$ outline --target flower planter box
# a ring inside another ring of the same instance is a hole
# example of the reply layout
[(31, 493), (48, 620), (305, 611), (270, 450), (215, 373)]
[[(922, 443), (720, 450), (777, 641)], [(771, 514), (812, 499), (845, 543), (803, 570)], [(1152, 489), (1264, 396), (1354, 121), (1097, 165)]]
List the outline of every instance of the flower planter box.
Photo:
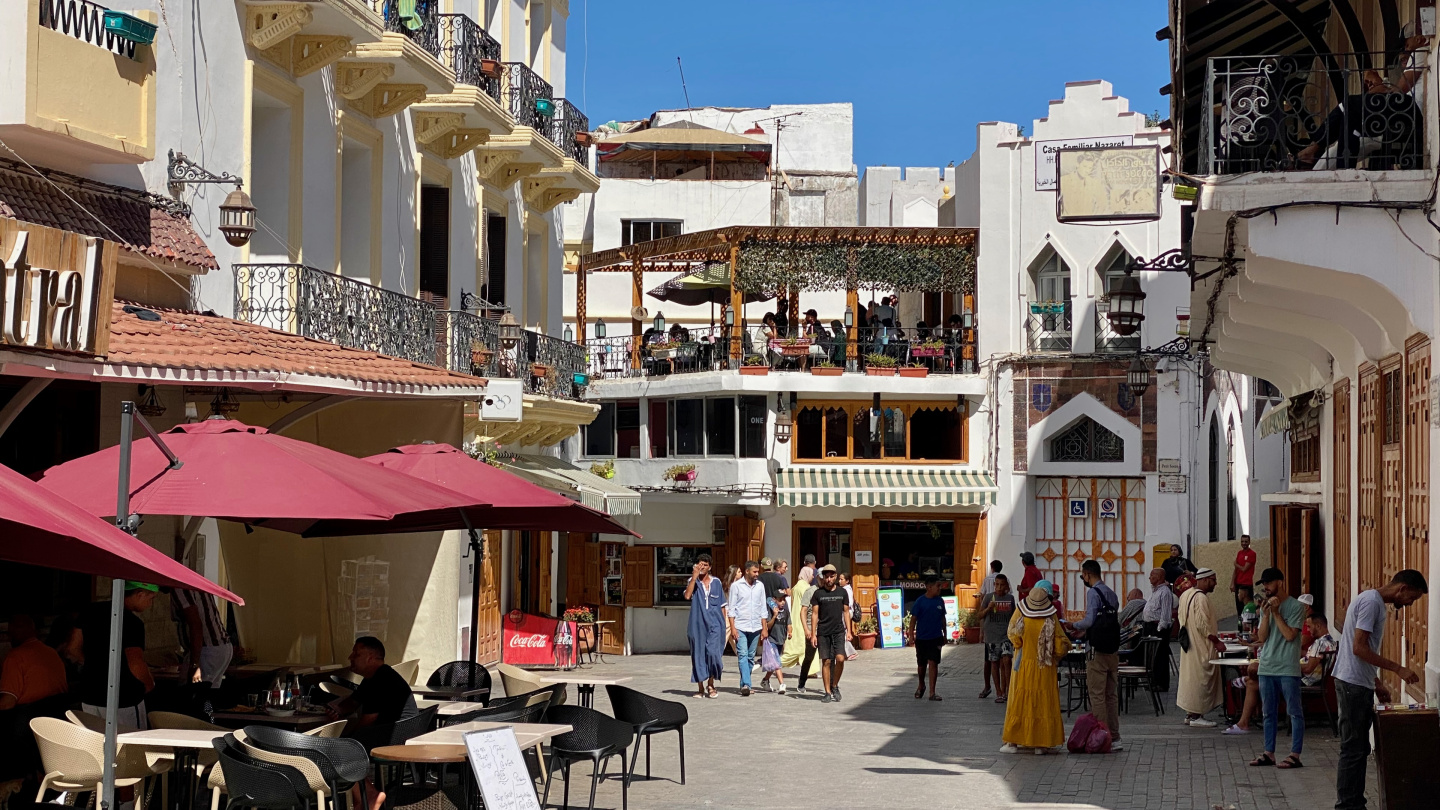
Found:
[(1035, 314), (1060, 314), (1064, 312), (1065, 308), (1064, 302), (1033, 302), (1029, 304), (1030, 313)]
[(844, 369), (837, 366), (835, 367), (811, 367), (810, 372), (812, 376), (842, 376)]
[(978, 627), (966, 627), (964, 630), (964, 638), (967, 643), (976, 644), (981, 643), (981, 634), (982, 628)]
[(896, 367), (878, 367), (872, 366), (866, 368), (866, 372), (867, 376), (894, 376), (896, 372)]
[(502, 63), (498, 60), (488, 59), (481, 59), (480, 71), (483, 76), (489, 79), (497, 79), (501, 78), (503, 71)]
[(855, 646), (857, 650), (866, 651), (875, 649), (878, 633), (857, 633), (855, 636)]
[(742, 375), (747, 375), (764, 376), (768, 374), (769, 366), (763, 365), (742, 365), (739, 370)]
[(773, 350), (785, 356), (804, 356), (810, 353), (811, 340), (807, 339), (797, 339), (793, 341), (771, 341), (769, 347)]
[(471, 351), (471, 359), (472, 365), (478, 367), (484, 367), (488, 366), (494, 354), (492, 351)]
[(651, 351), (651, 356), (655, 359), (668, 359), (674, 357), (678, 350), (673, 348), (668, 349), (655, 349)]
[(911, 351), (912, 357), (939, 357), (943, 356), (945, 352), (944, 348), (933, 348), (918, 347)]
[(538, 363), (533, 363), (531, 366), (531, 374), (535, 377), (544, 377), (548, 376), (550, 369), (549, 365)]
[(592, 134), (588, 132), (575, 132), (575, 141), (577, 145), (584, 146), (590, 146), (594, 141)]
[(928, 376), (928, 368), (924, 367), (901, 367), (897, 370), (900, 377), (919, 378), (923, 378)]
[(678, 483), (690, 483), (695, 481), (699, 470), (690, 470), (692, 471), (677, 474), (674, 479)]

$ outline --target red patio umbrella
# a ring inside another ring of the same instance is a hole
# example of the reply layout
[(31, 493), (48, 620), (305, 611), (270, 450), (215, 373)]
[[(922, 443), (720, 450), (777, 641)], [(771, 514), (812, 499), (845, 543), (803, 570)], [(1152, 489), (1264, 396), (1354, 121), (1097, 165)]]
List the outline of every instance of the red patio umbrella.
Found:
[[(242, 605), (242, 599), (113, 525), (96, 517), (52, 491), (7, 468), (0, 466), (0, 557), (8, 561), (88, 574), (203, 591)], [(114, 512), (114, 488), (112, 484), (110, 511)]]
[[(488, 504), (488, 500), (466, 496), (317, 445), (271, 433), (267, 429), (227, 419), (208, 419), (197, 423), (180, 425), (160, 435), (184, 465), (170, 470), (168, 458), (151, 442), (135, 443), (131, 465), (130, 512), (138, 514), (205, 516), (300, 532), (323, 520), (359, 520), (377, 523), (368, 533), (405, 531), (381, 526), (402, 515)], [(50, 468), (40, 481), (41, 486), (67, 497), (95, 516), (110, 516), (115, 512), (120, 452), (117, 446)]]

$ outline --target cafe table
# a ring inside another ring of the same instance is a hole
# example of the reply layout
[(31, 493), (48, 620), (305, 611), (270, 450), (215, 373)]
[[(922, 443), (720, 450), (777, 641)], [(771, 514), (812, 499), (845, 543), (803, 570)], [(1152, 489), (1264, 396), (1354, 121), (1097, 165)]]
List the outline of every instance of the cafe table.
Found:
[(214, 723), (232, 728), (242, 728), (247, 725), (259, 725), (275, 727), (302, 733), (332, 722), (324, 712), (298, 712), (288, 716), (271, 715), (260, 709), (251, 712), (235, 711), (223, 711), (215, 712), (212, 717)]
[[(1250, 661), (1248, 657), (1225, 656), (1213, 658), (1208, 661), (1209, 664), (1222, 669), (1222, 683), (1225, 695), (1229, 695), (1229, 687), (1233, 678), (1243, 676)], [(1227, 669), (1234, 669), (1233, 676), (1223, 671)], [(1238, 715), (1230, 715), (1227, 711), (1226, 716), (1235, 719)], [(1243, 694), (1239, 704), (1243, 707)]]
[(174, 787), (182, 808), (193, 807), (195, 794), (198, 789), (199, 768), (198, 763), (201, 751), (213, 751), (213, 741), (223, 736), (228, 732), (209, 730), (173, 729), (153, 729), (123, 733), (117, 736), (117, 744), (152, 749), (166, 749), (172, 751), (175, 757), (175, 766), (171, 773), (175, 782)]
[(483, 721), (472, 721), (443, 727), (408, 740), (407, 745), (427, 746), (436, 745), (462, 745), (465, 732), (510, 728), (514, 731), (518, 747), (522, 750), (533, 748), (543, 777), (547, 777), (545, 760), (541, 746), (555, 737), (573, 730), (571, 725), (565, 724), (536, 724)]
[(581, 674), (558, 676), (542, 676), (542, 681), (545, 685), (568, 684), (576, 684), (581, 707), (593, 708), (593, 698), (596, 685), (618, 685), (634, 680), (628, 676), (615, 676), (605, 677)]
[(444, 701), (461, 701), (476, 697), (488, 697), (491, 691), (489, 685), (484, 687), (459, 685), (448, 687), (412, 687), (412, 694), (418, 698), (425, 698)]
[[(369, 754), (376, 767), (378, 784), (386, 794), (385, 807), (415, 806), (445, 788), (445, 769), (447, 765), (463, 764), (468, 760), (464, 744), (407, 744), (376, 747)], [(438, 786), (417, 785), (403, 786), (395, 784), (395, 771), (403, 772), (410, 767), (420, 765), (439, 766)], [(471, 808), (473, 777), (467, 773), (468, 768), (460, 768), (459, 785), (462, 792), (460, 797), (448, 797), (456, 808)]]
[(464, 701), (417, 699), (417, 707), (422, 710), (432, 707), (437, 707), (437, 716), (441, 718), (456, 716), (474, 711), (482, 707), (473, 702)]

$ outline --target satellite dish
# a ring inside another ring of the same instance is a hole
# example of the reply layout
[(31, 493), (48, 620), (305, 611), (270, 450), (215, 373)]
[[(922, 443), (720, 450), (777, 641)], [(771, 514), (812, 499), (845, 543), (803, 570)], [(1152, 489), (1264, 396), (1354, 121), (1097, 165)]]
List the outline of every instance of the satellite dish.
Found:
[(636, 306), (630, 311), (630, 315), (633, 320), (643, 321), (648, 319), (648, 311), (642, 306)]

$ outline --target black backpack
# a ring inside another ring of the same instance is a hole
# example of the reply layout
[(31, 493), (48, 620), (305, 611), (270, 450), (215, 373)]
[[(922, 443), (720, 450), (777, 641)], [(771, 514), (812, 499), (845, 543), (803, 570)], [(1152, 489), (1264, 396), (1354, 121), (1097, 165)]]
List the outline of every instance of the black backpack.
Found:
[(1091, 646), (1096, 652), (1104, 654), (1115, 654), (1119, 648), (1121, 635), (1117, 612), (1118, 605), (1111, 605), (1103, 591), (1101, 595), (1101, 604), (1097, 610), (1096, 617), (1086, 634)]

